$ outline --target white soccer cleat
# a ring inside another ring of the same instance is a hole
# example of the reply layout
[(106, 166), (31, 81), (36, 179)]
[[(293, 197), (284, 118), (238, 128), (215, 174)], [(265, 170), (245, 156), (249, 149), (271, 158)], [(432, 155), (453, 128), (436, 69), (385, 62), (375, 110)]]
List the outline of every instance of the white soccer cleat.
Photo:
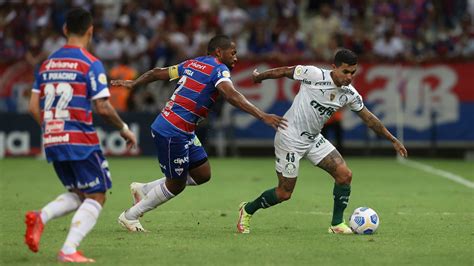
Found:
[(125, 211), (121, 213), (121, 214), (118, 218), (118, 223), (123, 227), (128, 230), (132, 232), (147, 232), (149, 231), (145, 230), (138, 219), (136, 220), (130, 220), (125, 217), (125, 212), (127, 211)]
[(130, 190), (132, 195), (133, 201), (133, 205), (135, 205), (142, 200), (145, 196), (145, 194), (142, 189), (145, 184), (136, 182), (134, 182), (130, 184)]

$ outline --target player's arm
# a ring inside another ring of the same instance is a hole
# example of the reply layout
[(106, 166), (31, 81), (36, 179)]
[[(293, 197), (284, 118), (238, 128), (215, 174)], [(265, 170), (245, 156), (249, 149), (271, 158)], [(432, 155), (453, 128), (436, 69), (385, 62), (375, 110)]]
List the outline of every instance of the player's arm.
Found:
[(262, 111), (254, 105), (247, 100), (244, 95), (243, 95), (235, 89), (232, 83), (228, 81), (224, 81), (219, 83), (216, 87), (223, 96), (229, 103), (238, 108), (252, 115), (258, 119), (263, 121), (268, 125), (273, 127), (276, 131), (278, 127), (286, 128), (286, 119), (282, 117), (272, 114), (268, 114)]
[(407, 151), (403, 144), (395, 137), (392, 135), (376, 116), (365, 107), (364, 107), (359, 111), (357, 112), (358, 116), (362, 119), (365, 124), (378, 135), (384, 137), (388, 140), (391, 141), (394, 148), (402, 157), (407, 157)]
[(41, 125), (41, 117), (40, 98), (40, 93), (38, 92), (32, 91), (29, 104), (29, 111), (32, 116), (36, 122), (40, 125)]
[(252, 78), (254, 82), (255, 83), (259, 83), (264, 80), (267, 79), (275, 79), (285, 77), (292, 79), (293, 79), (294, 73), (296, 66), (287, 66), (283, 67), (275, 68), (264, 71), (260, 73), (255, 69), (252, 74)]
[(177, 69), (175, 72), (176, 66), (171, 66), (173, 67), (165, 68), (157, 67), (146, 72), (136, 79), (134, 80), (112, 80), (111, 83), (112, 86), (122, 86), (127, 88), (132, 89), (138, 86), (150, 83), (159, 80), (172, 80), (178, 77)]
[(128, 126), (120, 117), (113, 106), (111, 104), (108, 98), (99, 98), (92, 101), (96, 112), (107, 122), (116, 128), (120, 130), (120, 134), (127, 142), (127, 146), (129, 149), (135, 146), (137, 142), (134, 133), (130, 130)]

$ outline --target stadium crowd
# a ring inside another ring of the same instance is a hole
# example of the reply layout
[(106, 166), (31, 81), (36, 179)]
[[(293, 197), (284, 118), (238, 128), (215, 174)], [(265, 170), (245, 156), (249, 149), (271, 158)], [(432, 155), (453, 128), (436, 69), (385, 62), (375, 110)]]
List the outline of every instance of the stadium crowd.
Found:
[[(271, 60), (286, 65), (289, 61), (306, 60), (329, 61), (338, 47), (346, 47), (356, 52), (362, 60), (379, 62), (406, 61), (415, 63), (445, 60), (474, 60), (474, 0), (343, 0), (323, 1), (299, 0), (146, 0), (142, 1), (120, 0), (29, 0), (21, 1), (0, 1), (0, 64), (10, 64), (23, 59), (36, 68), (49, 54), (66, 43), (62, 31), (66, 11), (77, 5), (93, 11), (95, 25), (92, 52), (104, 62), (110, 78), (131, 79), (155, 66), (167, 66), (191, 57), (205, 54), (206, 45), (211, 36), (221, 33), (231, 36), (237, 43), (239, 59), (260, 60)], [(137, 97), (141, 97), (139, 111), (156, 111), (162, 108), (154, 102), (161, 96), (150, 90), (142, 90)], [(132, 103), (118, 100), (115, 105), (120, 111), (137, 110)], [(115, 92), (122, 99), (128, 99), (128, 92), (124, 90)]]

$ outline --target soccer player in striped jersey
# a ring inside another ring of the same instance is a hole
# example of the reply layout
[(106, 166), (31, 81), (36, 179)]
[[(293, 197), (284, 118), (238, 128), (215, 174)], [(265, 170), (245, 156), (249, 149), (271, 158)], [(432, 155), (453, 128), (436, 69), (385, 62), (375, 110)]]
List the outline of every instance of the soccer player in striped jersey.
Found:
[(131, 88), (157, 80), (170, 80), (179, 79), (176, 90), (162, 111), (157, 117), (151, 126), (151, 133), (156, 146), (160, 167), (165, 177), (146, 184), (138, 183), (131, 183), (131, 189), (136, 204), (121, 214), (118, 219), (119, 224), (131, 231), (145, 231), (138, 220), (143, 214), (166, 202), (181, 193), (187, 185), (199, 185), (211, 180), (211, 171), (206, 152), (194, 132), (197, 125), (206, 116), (220, 94), (231, 104), (252, 115), (275, 129), (286, 126), (285, 119), (276, 115), (265, 113), (252, 104), (239, 92), (235, 89), (231, 80), (230, 70), (234, 67), (237, 60), (235, 43), (228, 37), (221, 34), (212, 38), (208, 44), (208, 55), (185, 61), (179, 64), (166, 68), (157, 67), (145, 73), (136, 80), (112, 80), (111, 85), (123, 86)]
[(258, 83), (266, 79), (273, 79), (285, 77), (296, 80), (301, 82), (300, 89), (291, 106), (284, 116), (288, 121), (288, 128), (277, 131), (274, 142), (278, 183), (277, 187), (266, 190), (258, 197), (254, 201), (241, 203), (237, 225), (237, 231), (241, 233), (250, 233), (250, 219), (255, 212), (262, 208), (268, 208), (284, 201), (289, 200), (295, 187), (299, 168), (299, 161), (304, 157), (308, 158), (312, 163), (329, 173), (335, 181), (333, 190), (334, 202), (332, 220), (328, 232), (338, 234), (351, 234), (352, 231), (343, 219), (343, 213), (348, 203), (351, 189), (352, 172), (340, 154), (330, 142), (321, 134), (321, 130), (328, 119), (339, 109), (346, 106), (356, 113), (371, 130), (390, 141), (398, 155), (407, 157), (407, 151), (402, 143), (389, 132), (377, 117), (364, 106), (362, 98), (351, 83), (357, 68), (357, 57), (351, 50), (341, 49), (335, 55), (332, 71), (312, 66), (297, 66), (283, 67), (267, 70), (261, 73), (254, 71), (253, 76), (254, 82)]
[(98, 114), (120, 131), (120, 135), (126, 140), (129, 148), (136, 145), (136, 137), (118, 115), (108, 99), (110, 95), (105, 72), (102, 63), (86, 50), (93, 34), (92, 15), (81, 7), (68, 11), (64, 31), (67, 38), (67, 44), (52, 54), (42, 63), (33, 86), (29, 109), (34, 118), (42, 128), (44, 149), (48, 162), (52, 163), (59, 178), (67, 191), (38, 211), (27, 212), (25, 219), (26, 227), (25, 242), (33, 252), (37, 252), (44, 225), (49, 221), (75, 211), (66, 240), (58, 255), (58, 260), (62, 262), (94, 262), (94, 260), (84, 256), (77, 248), (82, 240), (94, 227), (106, 199), (105, 192), (112, 186), (108, 164), (101, 151), (97, 134), (93, 124), (92, 113), (92, 105)]

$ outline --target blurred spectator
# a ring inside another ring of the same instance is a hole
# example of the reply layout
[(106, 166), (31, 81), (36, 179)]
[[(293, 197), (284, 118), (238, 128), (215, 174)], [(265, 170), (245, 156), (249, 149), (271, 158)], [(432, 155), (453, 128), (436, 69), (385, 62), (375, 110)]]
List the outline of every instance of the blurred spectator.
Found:
[[(110, 70), (109, 75), (110, 79), (133, 80), (137, 77), (137, 73), (135, 69), (131, 67), (129, 63), (129, 59), (126, 53), (123, 53), (121, 58), (119, 64), (115, 66)], [(110, 89), (111, 96), (110, 101), (117, 111), (123, 112), (128, 111), (130, 91), (126, 87), (116, 86), (111, 86)]]
[(42, 48), (42, 50), (47, 54), (45, 55), (49, 55), (60, 48), (66, 44), (66, 39), (58, 32), (53, 30), (49, 30), (48, 32), (47, 30), (47, 36), (48, 36), (44, 41)]
[(327, 60), (331, 59), (333, 55), (331, 51), (329, 51), (329, 46), (330, 38), (336, 33), (340, 32), (341, 28), (340, 21), (338, 17), (333, 11), (332, 7), (327, 3), (321, 5), (320, 9), (320, 13), (313, 18), (308, 24), (307, 33), (310, 46), (316, 58), (320, 59)]
[(375, 56), (382, 60), (393, 60), (403, 58), (404, 52), (404, 47), (403, 42), (401, 38), (395, 35), (393, 28), (387, 30), (384, 34), (375, 41), (374, 46), (374, 52)]
[(239, 8), (234, 0), (228, 0), (224, 1), (220, 7), (218, 15), (218, 23), (222, 30), (223, 34), (227, 35), (234, 39), (237, 39), (240, 33), (244, 30), (249, 19), (247, 13), (241, 8)]
[(148, 45), (148, 39), (143, 35), (137, 31), (134, 31), (132, 27), (127, 27), (124, 33), (125, 35), (123, 39), (121, 44), (122, 46), (122, 50), (125, 54), (128, 59), (127, 60), (130, 64), (131, 67), (141, 73), (147, 71), (149, 68), (150, 63), (147, 55)]
[(101, 59), (106, 69), (110, 69), (113, 65), (115, 61), (116, 63), (121, 57), (123, 51), (122, 46), (119, 40), (115, 36), (114, 32), (110, 31), (104, 30), (101, 38), (96, 45), (94, 51), (95, 55)]

